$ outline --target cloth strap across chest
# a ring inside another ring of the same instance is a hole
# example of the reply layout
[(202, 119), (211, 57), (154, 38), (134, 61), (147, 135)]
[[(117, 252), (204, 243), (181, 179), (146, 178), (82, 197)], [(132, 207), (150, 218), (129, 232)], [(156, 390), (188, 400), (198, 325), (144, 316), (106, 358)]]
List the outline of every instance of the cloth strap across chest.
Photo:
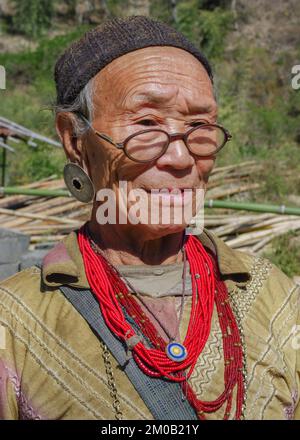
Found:
[(64, 295), (88, 323), (98, 338), (102, 340), (107, 346), (112, 354), (123, 369), (155, 419), (162, 420), (198, 420), (195, 412), (187, 400), (183, 399), (181, 387), (178, 383), (168, 381), (163, 379), (151, 378), (144, 374), (137, 366), (133, 358), (127, 360), (126, 355), (126, 349), (120, 340), (113, 335), (106, 325), (97, 301), (90, 290), (75, 289), (68, 286), (61, 286), (60, 289)]
[[(165, 379), (152, 378), (144, 374), (136, 364), (133, 358), (127, 359), (127, 348), (108, 328), (103, 317), (97, 300), (89, 289), (80, 289), (68, 286), (60, 286), (59, 289), (88, 323), (97, 337), (103, 341), (124, 371), (155, 419), (162, 420), (198, 420), (195, 411), (183, 396), (181, 387), (179, 383), (169, 381)], [(136, 266), (118, 266), (117, 268), (124, 282), (129, 281), (139, 293), (140, 300), (159, 302), (172, 297), (180, 300), (182, 289), (182, 283), (183, 263), (161, 266), (142, 267)], [(186, 295), (191, 296), (192, 290), (189, 263), (186, 274)], [(175, 315), (173, 321), (177, 313), (174, 308)]]

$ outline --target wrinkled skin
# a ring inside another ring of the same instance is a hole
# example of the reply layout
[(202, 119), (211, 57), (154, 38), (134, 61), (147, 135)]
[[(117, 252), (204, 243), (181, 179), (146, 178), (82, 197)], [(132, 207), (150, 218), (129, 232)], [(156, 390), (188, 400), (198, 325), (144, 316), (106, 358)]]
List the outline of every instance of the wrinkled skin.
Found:
[[(202, 64), (194, 57), (186, 51), (171, 47), (152, 47), (134, 51), (113, 61), (94, 77), (94, 116), (92, 122), (93, 128), (108, 135), (116, 142), (122, 142), (130, 134), (152, 127), (164, 129), (170, 133), (185, 132), (199, 121), (215, 123), (217, 116), (217, 107), (213, 94), (212, 84)], [(154, 162), (142, 164), (132, 161), (120, 150), (97, 136), (90, 129), (80, 140), (72, 137), (72, 114), (64, 113), (57, 116), (56, 125), (68, 158), (84, 167), (88, 172), (97, 191), (102, 188), (112, 188), (116, 193), (120, 179), (128, 182), (128, 191), (132, 188), (142, 188), (148, 190), (152, 188), (205, 188), (216, 157), (198, 158), (190, 153), (181, 139), (173, 141), (164, 155)], [(185, 224), (155, 225), (147, 224), (99, 225), (96, 219), (96, 210), (100, 203), (95, 201), (89, 228), (101, 244), (107, 256), (113, 264), (168, 264), (181, 261), (182, 257), (180, 247)]]

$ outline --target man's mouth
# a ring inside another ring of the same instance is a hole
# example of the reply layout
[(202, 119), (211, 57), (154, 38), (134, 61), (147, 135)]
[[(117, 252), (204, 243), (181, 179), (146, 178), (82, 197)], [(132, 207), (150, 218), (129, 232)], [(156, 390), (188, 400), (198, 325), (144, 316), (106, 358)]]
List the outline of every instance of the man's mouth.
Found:
[(154, 197), (157, 198), (157, 197), (161, 200), (172, 201), (176, 201), (181, 202), (186, 201), (191, 198), (191, 197), (193, 193), (193, 188), (189, 188), (185, 187), (181, 188), (176, 187), (171, 187), (167, 188), (144, 188), (144, 189), (150, 197)]
[(143, 188), (146, 192), (155, 194), (156, 193), (176, 194), (184, 193), (185, 192), (189, 191), (193, 191), (193, 188), (184, 187), (182, 188), (174, 187), (170, 187), (168, 188), (165, 187), (161, 188)]

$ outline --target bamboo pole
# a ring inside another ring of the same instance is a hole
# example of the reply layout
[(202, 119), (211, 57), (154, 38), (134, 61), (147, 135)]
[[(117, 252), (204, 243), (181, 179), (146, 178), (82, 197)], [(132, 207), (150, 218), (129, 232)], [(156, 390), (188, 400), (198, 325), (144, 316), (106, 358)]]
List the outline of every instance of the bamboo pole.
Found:
[(284, 205), (274, 205), (251, 203), (230, 202), (224, 201), (214, 200), (210, 199), (205, 201), (204, 204), (205, 208), (224, 208), (237, 210), (241, 210), (270, 213), (274, 213), (284, 215), (295, 215), (300, 216), (300, 208), (288, 207)]
[[(80, 202), (76, 201), (73, 199), (55, 198), (52, 200), (47, 199), (37, 204), (32, 204), (23, 208), (18, 209), (17, 212), (21, 213), (25, 213), (29, 212), (31, 214), (37, 214), (42, 211), (44, 216), (51, 215), (55, 215), (63, 213), (68, 215), (69, 220), (71, 218), (70, 213), (76, 206), (77, 208), (80, 206)], [(14, 228), (23, 226), (31, 221), (29, 217), (25, 218), (21, 218), (15, 219), (13, 221), (5, 216), (2, 222), (1, 218), (1, 223), (3, 227)], [(48, 209), (44, 209), (51, 203), (53, 205)], [(53, 204), (53, 200), (55, 203)]]
[[(251, 211), (268, 213), (274, 213), (284, 215), (295, 215), (300, 216), (300, 208), (291, 207), (287, 207), (284, 205), (274, 205), (251, 203), (240, 202), (224, 201), (209, 199), (204, 202), (205, 208), (218, 208)], [(68, 191), (64, 190), (50, 190), (28, 189), (9, 187), (4, 188), (0, 188), (0, 194), (15, 194), (32, 195), (46, 197), (72, 197)]]
[(224, 188), (222, 187), (218, 188), (218, 186), (216, 191), (216, 188), (208, 189), (207, 191), (207, 195), (211, 198), (209, 199), (214, 199), (226, 197), (239, 193), (251, 190), (260, 188), (262, 184), (256, 183), (252, 183), (254, 184), (249, 184), (241, 186), (232, 186), (228, 188)]
[(28, 195), (46, 197), (71, 197), (71, 194), (66, 190), (54, 190), (32, 189), (28, 189), (13, 187), (1, 187), (0, 190), (0, 194), (7, 195), (11, 194), (14, 195)]
[(64, 236), (66, 235), (58, 235), (52, 236), (54, 235), (40, 236), (36, 236), (32, 235), (30, 238), (30, 243), (34, 243), (49, 242), (56, 242), (61, 240), (66, 237)]
[(276, 228), (267, 230), (257, 231), (242, 234), (239, 236), (226, 242), (229, 246), (234, 247), (252, 244), (257, 242), (265, 237), (275, 234), (280, 235), (285, 233), (291, 230), (296, 230), (300, 229), (300, 221), (298, 220), (297, 222), (293, 221), (288, 223), (287, 221), (285, 225), (281, 225)]
[(229, 171), (234, 170), (238, 168), (245, 167), (251, 165), (257, 165), (257, 162), (253, 160), (249, 161), (246, 161), (239, 164), (222, 166), (223, 167), (217, 167), (213, 169), (211, 174), (215, 174), (221, 171)]
[(0, 208), (0, 214), (10, 215), (12, 216), (29, 218), (30, 219), (34, 219), (47, 221), (51, 221), (55, 222), (68, 224), (77, 225), (79, 224), (79, 222), (75, 220), (66, 219), (62, 217), (48, 216), (43, 215), (39, 214), (21, 213), (17, 211), (8, 209)]

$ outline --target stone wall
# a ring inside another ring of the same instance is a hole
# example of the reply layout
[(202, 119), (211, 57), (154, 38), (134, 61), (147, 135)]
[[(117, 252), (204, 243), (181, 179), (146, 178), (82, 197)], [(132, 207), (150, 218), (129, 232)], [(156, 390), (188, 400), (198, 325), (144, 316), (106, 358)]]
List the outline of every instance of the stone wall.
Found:
[(49, 246), (35, 250), (29, 250), (30, 237), (13, 230), (0, 228), (0, 281), (5, 279), (11, 276), (17, 272), (31, 266), (41, 262), (44, 256), (49, 250)]

